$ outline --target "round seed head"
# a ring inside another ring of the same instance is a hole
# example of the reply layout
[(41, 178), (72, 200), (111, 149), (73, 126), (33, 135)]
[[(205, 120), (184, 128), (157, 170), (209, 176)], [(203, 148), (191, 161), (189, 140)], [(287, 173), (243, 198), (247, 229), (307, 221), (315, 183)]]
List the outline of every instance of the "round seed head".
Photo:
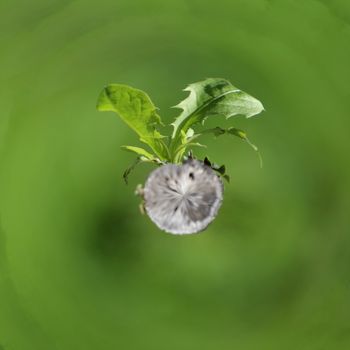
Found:
[(213, 170), (202, 162), (197, 160), (190, 159), (181, 165), (169, 164), (159, 167), (150, 174), (146, 182), (144, 190), (145, 208), (148, 215), (155, 224), (161, 229), (167, 232), (175, 234), (187, 234), (196, 233), (203, 230), (214, 220), (221, 205), (223, 197), (223, 185), (221, 180)]

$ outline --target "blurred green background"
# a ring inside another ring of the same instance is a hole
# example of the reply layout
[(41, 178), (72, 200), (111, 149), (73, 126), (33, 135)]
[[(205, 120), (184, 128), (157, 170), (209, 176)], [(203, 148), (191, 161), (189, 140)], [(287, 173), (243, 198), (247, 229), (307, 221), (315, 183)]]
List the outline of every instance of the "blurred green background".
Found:
[[(270, 349), (350, 349), (350, 319), (349, 154), (350, 2), (346, 0), (250, 0), (202, 0), (146, 1), (114, 0), (86, 1), (76, 0), (36, 1), (0, 0), (0, 17), (0, 343), (0, 350), (81, 350), (150, 349), (155, 350)], [(218, 217), (208, 230), (198, 235), (179, 237), (161, 232), (137, 210), (139, 201), (133, 194), (135, 186), (145, 180), (151, 168), (143, 164), (136, 170), (127, 186), (122, 182), (122, 172), (134, 156), (119, 149), (122, 144), (138, 144), (136, 136), (113, 113), (98, 113), (95, 108), (97, 96), (104, 85), (111, 82), (127, 84), (148, 91), (165, 121), (171, 122), (178, 111), (169, 108), (187, 96), (181, 90), (189, 83), (211, 76), (225, 78), (262, 101), (266, 109), (262, 116), (248, 120), (233, 119), (230, 124), (245, 129), (263, 153), (264, 166), (261, 170), (255, 153), (241, 141), (227, 138), (208, 139), (209, 149), (200, 152), (226, 165), (233, 181), (226, 186), (224, 203)]]

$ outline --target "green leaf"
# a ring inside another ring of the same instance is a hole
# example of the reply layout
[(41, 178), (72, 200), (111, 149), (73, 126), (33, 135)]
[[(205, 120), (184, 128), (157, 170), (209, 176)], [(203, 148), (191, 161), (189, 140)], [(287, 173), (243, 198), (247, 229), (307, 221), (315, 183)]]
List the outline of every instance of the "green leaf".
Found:
[(125, 85), (117, 84), (110, 84), (101, 91), (97, 104), (97, 109), (100, 111), (112, 111), (118, 114), (121, 119), (132, 129), (139, 135), (141, 141), (147, 144), (154, 151), (156, 155), (162, 159), (167, 159), (168, 157), (167, 147), (162, 139), (164, 137), (157, 131), (156, 127), (162, 125), (161, 118), (156, 112), (156, 108), (146, 93), (142, 91)]
[(155, 156), (142, 148), (133, 146), (121, 146), (122, 149), (127, 151), (135, 153), (140, 156), (142, 156), (150, 160), (155, 160), (156, 158)]
[(135, 158), (137, 159), (125, 170), (123, 174), (123, 178), (125, 182), (125, 184), (128, 184), (128, 178), (130, 174), (138, 164), (142, 162), (143, 161), (139, 158)]
[(223, 178), (229, 183), (230, 181), (230, 177), (227, 173), (226, 175), (226, 166), (224, 165), (219, 166), (218, 164), (212, 162), (207, 158), (209, 157), (205, 157), (203, 163), (210, 167), (219, 174), (219, 176)]
[[(186, 149), (197, 146), (206, 147), (195, 140), (204, 134), (211, 133), (217, 137), (224, 134), (229, 134), (245, 140), (258, 153), (257, 147), (251, 143), (244, 131), (232, 127), (227, 129), (217, 127), (197, 133), (192, 129), (196, 124), (204, 122), (209, 116), (222, 116), (229, 118), (233, 116), (240, 115), (250, 118), (264, 110), (261, 102), (234, 86), (227, 80), (219, 78), (210, 78), (190, 85), (184, 90), (189, 92), (189, 96), (177, 106), (183, 110), (179, 117), (172, 123), (173, 129), (172, 136), (166, 139), (160, 133), (157, 128), (163, 124), (155, 106), (145, 92), (122, 84), (110, 84), (103, 89), (98, 99), (97, 106), (98, 111), (113, 111), (133, 130), (139, 135), (141, 141), (148, 145), (153, 152), (141, 147), (131, 146), (122, 146), (123, 149), (137, 154), (138, 158), (134, 165), (127, 169), (124, 175), (125, 180), (136, 164), (142, 162), (150, 162), (158, 164), (163, 164), (167, 162), (181, 163), (185, 156)], [(221, 176), (227, 178), (224, 167), (215, 168), (215, 163), (211, 167), (219, 172)]]
[(152, 154), (140, 147), (132, 146), (121, 146), (122, 149), (133, 153), (137, 154), (138, 156), (134, 162), (124, 171), (123, 176), (124, 180), (127, 185), (128, 181), (128, 178), (130, 174), (138, 164), (147, 162), (156, 164), (159, 165), (164, 163), (158, 158)]
[(188, 129), (187, 133), (181, 132), (181, 141), (179, 144), (178, 148), (174, 150), (172, 150), (172, 161), (175, 163), (179, 163), (183, 157), (185, 153), (187, 148), (192, 147), (201, 147), (206, 148), (206, 146), (196, 142), (192, 142), (201, 135), (194, 135), (194, 132), (192, 128)]
[(183, 112), (175, 120), (172, 124), (174, 128), (172, 136), (172, 144), (176, 146), (180, 141), (182, 132), (186, 133), (189, 128), (198, 123), (203, 123), (207, 117), (218, 115), (228, 118), (239, 115), (249, 118), (262, 112), (264, 108), (261, 102), (253, 97), (232, 85), (229, 81), (219, 78), (210, 78), (190, 85), (184, 90), (190, 92), (188, 97), (175, 107), (183, 109)]
[[(144, 155), (140, 155), (140, 156), (136, 158), (134, 162), (124, 171), (123, 176), (125, 183), (128, 184), (128, 178), (130, 174), (135, 168), (138, 165), (142, 163), (152, 163), (158, 165), (165, 164), (157, 158), (154, 158), (151, 154), (151, 158), (149, 158)], [(128, 146), (124, 146), (127, 147), (137, 148), (138, 147)], [(131, 149), (127, 149), (130, 150), (131, 152)]]
[(187, 148), (196, 147), (206, 148), (208, 146), (195, 142), (189, 142), (179, 146), (179, 148), (175, 151), (174, 162), (174, 163), (178, 163), (182, 161), (181, 160)]
[(229, 183), (230, 183), (230, 176), (228, 174), (224, 174), (222, 177)]
[(227, 129), (227, 133), (231, 134), (232, 135), (236, 136), (247, 142), (257, 153), (258, 151), (258, 147), (251, 142), (248, 138), (246, 133), (242, 130), (232, 127)]
[(211, 167), (211, 161), (207, 158), (209, 157), (205, 157), (203, 163), (204, 161), (204, 165), (205, 164), (210, 167)]
[(235, 136), (243, 140), (255, 151), (256, 151), (259, 157), (260, 165), (261, 168), (263, 164), (263, 163), (261, 155), (257, 146), (250, 141), (247, 136), (246, 132), (243, 131), (243, 130), (232, 127), (225, 129), (218, 127), (213, 128), (204, 130), (197, 134), (198, 136), (211, 133), (216, 137), (220, 136), (224, 134), (227, 134)]

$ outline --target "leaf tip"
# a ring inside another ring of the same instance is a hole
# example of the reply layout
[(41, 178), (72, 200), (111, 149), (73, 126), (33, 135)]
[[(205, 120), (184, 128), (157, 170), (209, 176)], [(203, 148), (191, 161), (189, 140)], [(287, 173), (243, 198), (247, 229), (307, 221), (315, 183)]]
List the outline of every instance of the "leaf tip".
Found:
[(103, 88), (98, 97), (96, 104), (96, 109), (99, 111), (109, 111), (114, 110), (113, 107), (113, 106), (108, 95), (108, 88), (109, 88), (111, 84), (108, 84)]
[(229, 184), (230, 182), (230, 176), (226, 174), (222, 176)]

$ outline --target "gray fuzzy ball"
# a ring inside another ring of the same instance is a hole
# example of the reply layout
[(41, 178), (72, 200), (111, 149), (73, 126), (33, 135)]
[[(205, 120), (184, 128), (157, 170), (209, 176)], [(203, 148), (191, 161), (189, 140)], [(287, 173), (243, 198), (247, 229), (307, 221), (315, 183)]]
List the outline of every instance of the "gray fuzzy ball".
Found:
[(146, 182), (144, 190), (145, 209), (148, 215), (155, 224), (161, 229), (169, 233), (178, 234), (187, 234), (196, 233), (205, 229), (215, 218), (223, 200), (223, 184), (221, 180), (213, 170), (202, 162), (194, 159), (190, 159), (181, 165), (169, 164), (159, 167), (150, 174)]

